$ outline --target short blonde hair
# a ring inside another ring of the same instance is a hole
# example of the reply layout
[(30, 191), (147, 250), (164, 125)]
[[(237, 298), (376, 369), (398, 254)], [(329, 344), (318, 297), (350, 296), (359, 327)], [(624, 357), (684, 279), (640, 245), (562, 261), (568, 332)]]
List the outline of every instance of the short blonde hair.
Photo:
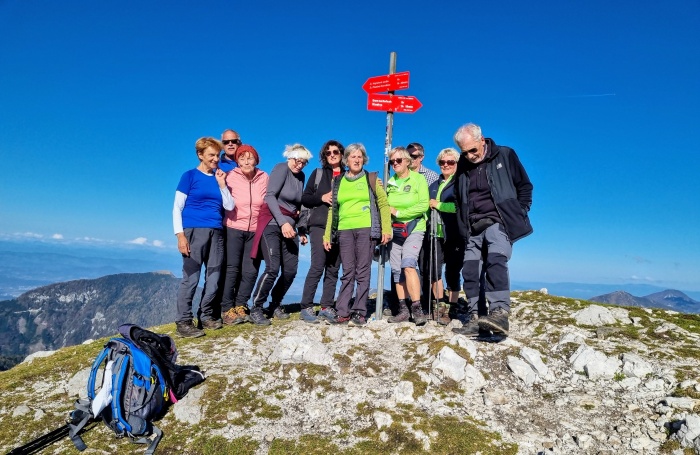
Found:
[(211, 137), (202, 137), (197, 140), (195, 144), (195, 149), (198, 156), (204, 152), (207, 148), (211, 147), (215, 148), (218, 152), (222, 150), (224, 146), (220, 141), (215, 138)]
[(286, 159), (302, 159), (308, 162), (313, 156), (309, 150), (301, 144), (297, 143), (292, 145), (287, 145), (284, 150), (283, 155)]
[(451, 148), (446, 148), (441, 150), (438, 155), (436, 159), (436, 162), (439, 166), (439, 161), (445, 159), (446, 155), (451, 157), (456, 161), (458, 161), (460, 157), (460, 153), (455, 149), (450, 147)]
[(409, 168), (412, 164), (413, 160), (410, 154), (405, 147), (401, 146), (397, 146), (392, 149), (391, 150), (388, 155), (389, 160), (396, 153), (400, 153), (402, 158), (408, 161)]

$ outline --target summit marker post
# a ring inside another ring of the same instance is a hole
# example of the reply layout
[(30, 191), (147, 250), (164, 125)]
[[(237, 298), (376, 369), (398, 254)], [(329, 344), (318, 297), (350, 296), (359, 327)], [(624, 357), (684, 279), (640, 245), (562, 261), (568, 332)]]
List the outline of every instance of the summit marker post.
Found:
[[(368, 93), (367, 110), (385, 111), (387, 115), (386, 126), (384, 162), (383, 182), (385, 189), (389, 178), (388, 163), (388, 155), (392, 147), (393, 125), (393, 112), (408, 113), (414, 113), (423, 106), (418, 99), (412, 96), (395, 96), (394, 91), (408, 89), (410, 80), (410, 72), (396, 73), (396, 52), (391, 52), (390, 56), (389, 75), (369, 77), (362, 87)], [(384, 291), (384, 271), (387, 247), (383, 245), (380, 248), (380, 257), (378, 267), (377, 292), (375, 314), (375, 320), (382, 319)], [(379, 92), (389, 92), (384, 94)]]

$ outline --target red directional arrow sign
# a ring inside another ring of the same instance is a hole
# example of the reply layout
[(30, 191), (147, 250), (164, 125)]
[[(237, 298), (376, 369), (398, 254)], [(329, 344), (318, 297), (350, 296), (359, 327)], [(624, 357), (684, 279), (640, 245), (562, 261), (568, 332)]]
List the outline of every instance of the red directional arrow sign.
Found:
[(417, 111), (422, 105), (416, 97), (412, 96), (401, 96), (386, 94), (369, 93), (368, 98), (367, 109), (369, 110), (390, 112), (413, 113)]
[(363, 86), (363, 89), (368, 93), (374, 93), (407, 89), (409, 86), (409, 72), (403, 72), (386, 75), (371, 77), (367, 80)]

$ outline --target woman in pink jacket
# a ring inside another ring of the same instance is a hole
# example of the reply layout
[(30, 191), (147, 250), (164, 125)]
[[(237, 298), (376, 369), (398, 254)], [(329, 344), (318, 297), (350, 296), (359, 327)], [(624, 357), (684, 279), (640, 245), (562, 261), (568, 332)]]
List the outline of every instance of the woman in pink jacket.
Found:
[(256, 167), (259, 163), (259, 155), (252, 146), (245, 144), (239, 146), (235, 154), (235, 161), (239, 165), (226, 175), (226, 184), (234, 200), (234, 208), (226, 213), (224, 224), (226, 228), (226, 268), (221, 307), (223, 322), (228, 325), (238, 324), (246, 321), (247, 304), (253, 290), (260, 266), (260, 259), (251, 259), (251, 250), (257, 226), (258, 215), (263, 204), (268, 184), (268, 174)]

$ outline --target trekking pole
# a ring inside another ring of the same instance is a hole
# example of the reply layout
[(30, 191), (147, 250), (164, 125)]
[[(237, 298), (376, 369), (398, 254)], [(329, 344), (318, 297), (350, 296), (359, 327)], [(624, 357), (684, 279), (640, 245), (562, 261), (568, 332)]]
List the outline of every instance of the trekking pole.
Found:
[(429, 236), (430, 234), (429, 245), (429, 274), (428, 315), (429, 319), (434, 319), (433, 304), (433, 265), (435, 257), (434, 256), (434, 241), (435, 219), (435, 210), (431, 208), (430, 211), (430, 229)]

